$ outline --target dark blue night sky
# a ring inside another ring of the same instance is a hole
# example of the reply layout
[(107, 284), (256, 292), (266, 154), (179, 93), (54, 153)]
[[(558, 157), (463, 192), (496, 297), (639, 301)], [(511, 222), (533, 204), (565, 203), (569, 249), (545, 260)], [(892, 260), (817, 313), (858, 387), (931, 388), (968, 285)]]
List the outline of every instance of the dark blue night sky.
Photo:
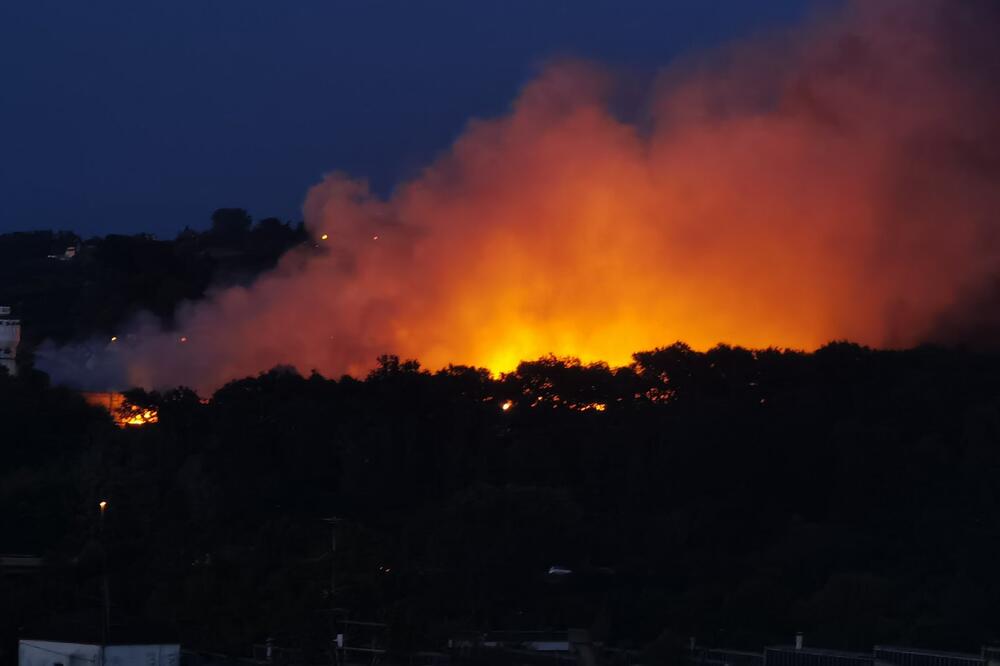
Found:
[(258, 219), (269, 216), (297, 219), (305, 190), (326, 172), (337, 169), (368, 178), (382, 191), (418, 169), (460, 132), (469, 117), (503, 113), (519, 88), (547, 58), (576, 55), (647, 73), (679, 54), (796, 21), (815, 3), (807, 0), (662, 0), (657, 2), (521, 0), (431, 2), (355, 0), (268, 2), (254, 0), (163, 2), (92, 2), (13, 0), (0, 5), (0, 231), (42, 228), (70, 229), (85, 234), (149, 231), (169, 238), (185, 225), (203, 229), (213, 208), (228, 206), (245, 207)]

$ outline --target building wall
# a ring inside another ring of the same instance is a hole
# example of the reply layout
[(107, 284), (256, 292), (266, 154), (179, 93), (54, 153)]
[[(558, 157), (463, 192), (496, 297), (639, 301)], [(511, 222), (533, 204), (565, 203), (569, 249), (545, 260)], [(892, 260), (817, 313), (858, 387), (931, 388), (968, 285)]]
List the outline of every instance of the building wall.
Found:
[(30, 641), (22, 640), (19, 644), (19, 666), (54, 666), (58, 664), (65, 666), (90, 666), (98, 664), (100, 659), (100, 647), (95, 645), (82, 644), (47, 641)]
[(19, 344), (20, 338), (20, 321), (11, 319), (0, 319), (0, 354), (4, 354), (13, 357), (16, 355), (16, 349)]
[(175, 644), (162, 644), (158, 645), (113, 645), (106, 648), (104, 666), (179, 666), (180, 660), (180, 646)]
[(180, 666), (180, 646), (176, 644), (123, 645), (112, 645), (103, 648), (97, 645), (33, 640), (22, 640), (19, 644), (19, 666)]
[[(10, 375), (16, 374), (16, 354), (20, 339), (20, 321), (12, 319), (0, 318), (0, 366), (4, 367)], [(9, 307), (4, 309), (9, 312)]]
[(872, 666), (874, 660), (870, 656), (858, 653), (843, 653), (805, 649), (798, 650), (794, 649), (783, 649), (767, 648), (765, 652), (764, 663), (768, 666)]
[(983, 662), (981, 655), (937, 652), (923, 650), (875, 646), (874, 651), (877, 666), (982, 666)]

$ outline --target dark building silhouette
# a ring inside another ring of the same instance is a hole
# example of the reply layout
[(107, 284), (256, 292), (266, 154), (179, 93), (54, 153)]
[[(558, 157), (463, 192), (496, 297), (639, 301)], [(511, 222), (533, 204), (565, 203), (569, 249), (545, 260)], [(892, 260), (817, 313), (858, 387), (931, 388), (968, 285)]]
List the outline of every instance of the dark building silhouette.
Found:
[(871, 654), (816, 648), (799, 647), (793, 646), (773, 646), (765, 648), (764, 659), (766, 666), (873, 666), (874, 660)]
[(984, 646), (980, 653), (949, 652), (905, 647), (875, 645), (870, 653), (854, 652), (807, 647), (803, 643), (803, 636), (798, 634), (794, 645), (766, 647), (762, 653), (751, 651), (704, 647), (695, 645), (692, 638), (690, 662), (699, 666), (1000, 666), (1000, 646)]
[(876, 645), (873, 650), (875, 663), (880, 666), (982, 666), (984, 661), (984, 654), (955, 653), (902, 647)]
[(764, 653), (742, 650), (711, 648), (695, 648), (694, 659), (695, 663), (707, 666), (764, 666)]

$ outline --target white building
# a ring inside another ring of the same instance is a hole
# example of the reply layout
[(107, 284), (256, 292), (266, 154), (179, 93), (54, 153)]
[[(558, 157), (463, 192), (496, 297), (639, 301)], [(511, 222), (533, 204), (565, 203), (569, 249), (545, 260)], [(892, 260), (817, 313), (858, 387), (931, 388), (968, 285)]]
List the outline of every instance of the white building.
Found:
[(180, 646), (176, 644), (112, 645), (101, 645), (35, 640), (20, 640), (19, 645), (19, 666), (180, 666)]
[(17, 350), (20, 340), (20, 334), (21, 328), (19, 320), (10, 318), (11, 310), (10, 306), (0, 306), (0, 366), (5, 367), (10, 375), (16, 374), (16, 358)]

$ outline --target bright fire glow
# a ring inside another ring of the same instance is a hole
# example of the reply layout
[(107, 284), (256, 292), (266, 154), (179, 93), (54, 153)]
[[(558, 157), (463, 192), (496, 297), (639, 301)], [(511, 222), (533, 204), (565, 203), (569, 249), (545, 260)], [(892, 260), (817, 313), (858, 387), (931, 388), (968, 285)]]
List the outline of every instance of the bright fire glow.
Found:
[(145, 409), (130, 405), (128, 411), (116, 418), (116, 421), (123, 426), (140, 426), (158, 422), (158, 414), (156, 410), (150, 409)]
[[(548, 354), (627, 366), (632, 353), (682, 341), (701, 351), (719, 344), (814, 349), (838, 338), (876, 346), (904, 346), (926, 341), (961, 299), (978, 286), (994, 284), (1000, 256), (995, 230), (1000, 191), (996, 186), (996, 89), (989, 58), (957, 58), (954, 53), (977, 53), (940, 22), (948, 2), (849, 2), (844, 15), (804, 28), (775, 43), (741, 45), (703, 66), (668, 71), (634, 113), (623, 112), (610, 74), (585, 64), (557, 63), (527, 85), (505, 116), (471, 122), (449, 150), (386, 197), (373, 193), (363, 181), (336, 172), (310, 190), (303, 208), (306, 225), (336, 240), (291, 254), (253, 285), (229, 288), (178, 312), (178, 327), (191, 341), (178, 346), (175, 332), (149, 336), (125, 355), (131, 384), (150, 387), (189, 385), (206, 394), (225, 383), (281, 364), (330, 376), (367, 374), (380, 353), (415, 359), (430, 370), (463, 363), (501, 373)], [(996, 54), (996, 39), (969, 34), (985, 54)]]
[(158, 414), (155, 409), (139, 407), (128, 402), (123, 394), (115, 392), (84, 392), (82, 395), (88, 404), (105, 409), (119, 427), (134, 426), (141, 426), (158, 422)]

